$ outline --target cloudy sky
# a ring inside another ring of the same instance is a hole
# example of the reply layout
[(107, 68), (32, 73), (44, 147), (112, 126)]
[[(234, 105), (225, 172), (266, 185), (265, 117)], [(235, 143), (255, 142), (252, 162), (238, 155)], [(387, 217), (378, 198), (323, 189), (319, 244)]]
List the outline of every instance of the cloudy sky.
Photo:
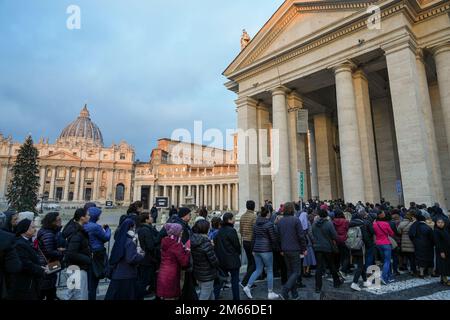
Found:
[[(281, 4), (283, 0), (171, 0), (0, 0), (0, 132), (20, 142), (30, 132), (36, 141), (42, 136), (54, 142), (64, 127), (76, 118), (84, 104), (88, 104), (92, 120), (101, 128), (106, 146), (124, 139), (135, 147), (138, 160), (147, 160), (158, 138), (170, 137), (175, 128), (193, 129), (195, 120), (203, 120), (203, 128), (234, 129), (236, 125), (235, 94), (226, 90), (223, 84), (226, 80), (221, 73), (240, 51), (240, 36), (244, 27), (252, 37)], [(78, 5), (81, 10), (81, 30), (68, 30), (66, 22), (70, 15), (65, 12), (70, 5)]]

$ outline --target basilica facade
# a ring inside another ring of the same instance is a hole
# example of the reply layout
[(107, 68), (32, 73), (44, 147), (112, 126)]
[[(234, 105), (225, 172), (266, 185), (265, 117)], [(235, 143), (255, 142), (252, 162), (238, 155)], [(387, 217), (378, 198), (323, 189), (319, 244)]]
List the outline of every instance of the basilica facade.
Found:
[[(92, 121), (86, 105), (81, 111), (77, 119), (64, 128), (54, 144), (49, 143), (48, 139), (41, 139), (35, 144), (39, 154), (39, 178), (40, 182), (39, 197), (54, 201), (60, 202), (64, 205), (79, 205), (88, 201), (93, 201), (103, 205), (109, 200), (119, 206), (127, 205), (133, 201), (142, 200), (146, 209), (152, 205), (156, 196), (169, 196), (169, 204), (178, 206), (188, 204), (217, 209), (224, 208), (237, 209), (237, 180), (236, 151), (229, 151), (164, 139), (159, 140), (158, 145), (152, 152), (149, 162), (135, 162), (135, 149), (125, 141), (105, 147), (100, 128)], [(12, 137), (5, 137), (0, 134), (0, 202), (6, 203), (7, 188), (12, 175), (11, 170), (21, 144), (13, 141)]]

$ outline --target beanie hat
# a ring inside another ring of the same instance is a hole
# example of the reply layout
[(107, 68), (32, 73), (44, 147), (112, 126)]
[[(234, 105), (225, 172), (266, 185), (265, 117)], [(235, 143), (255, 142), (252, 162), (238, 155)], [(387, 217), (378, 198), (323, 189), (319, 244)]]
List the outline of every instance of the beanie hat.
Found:
[(98, 221), (99, 218), (102, 212), (101, 209), (100, 209), (96, 207), (90, 207), (88, 210), (88, 212), (90, 216), (90, 220), (95, 222)]
[(30, 227), (32, 220), (26, 219), (25, 219), (21, 221), (17, 224), (15, 231), (16, 231), (16, 235), (20, 235), (26, 233)]
[(92, 202), (89, 202), (84, 205), (84, 210), (87, 212), (90, 208), (95, 207), (96, 207), (96, 204)]
[(189, 208), (183, 207), (179, 209), (178, 214), (179, 217), (182, 218), (187, 215), (191, 213), (191, 210)]
[(174, 236), (179, 237), (182, 231), (182, 227), (180, 224), (174, 223), (168, 223), (164, 225), (165, 230), (166, 229), (168, 236)]

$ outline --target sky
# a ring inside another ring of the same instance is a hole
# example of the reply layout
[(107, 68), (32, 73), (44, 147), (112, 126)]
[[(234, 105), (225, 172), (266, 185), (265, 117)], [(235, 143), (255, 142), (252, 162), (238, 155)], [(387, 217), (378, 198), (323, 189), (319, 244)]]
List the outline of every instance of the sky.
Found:
[[(45, 136), (53, 144), (65, 126), (75, 120), (83, 106), (87, 104), (93, 121), (101, 128), (106, 147), (124, 140), (135, 147), (136, 159), (147, 161), (159, 138), (170, 137), (175, 129), (182, 128), (194, 132), (194, 121), (201, 120), (203, 130), (215, 128), (225, 132), (236, 127), (235, 94), (224, 87), (226, 80), (222, 73), (240, 51), (240, 38), (244, 27), (252, 38), (281, 4), (283, 0), (171, 0), (0, 0), (0, 132), (6, 136), (11, 135), (15, 141), (22, 141), (30, 133), (36, 141)], [(80, 7), (80, 29), (68, 29), (67, 24), (74, 12), (66, 13), (70, 4)], [(205, 145), (212, 142), (204, 140)]]

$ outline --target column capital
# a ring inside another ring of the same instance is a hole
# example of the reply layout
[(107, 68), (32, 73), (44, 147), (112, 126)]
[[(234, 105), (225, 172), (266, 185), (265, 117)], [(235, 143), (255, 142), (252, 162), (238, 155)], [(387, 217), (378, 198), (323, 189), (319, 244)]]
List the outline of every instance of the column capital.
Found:
[(252, 107), (256, 108), (258, 104), (258, 102), (257, 100), (250, 97), (244, 96), (245, 97), (241, 97), (236, 100), (235, 99), (236, 106), (237, 104), (237, 109), (248, 106), (248, 107)]
[(304, 101), (302, 95), (295, 91), (293, 91), (289, 94), (288, 99), (288, 112), (295, 112), (304, 107)]
[(367, 81), (368, 81), (368, 79), (366, 74), (362, 69), (358, 69), (353, 73), (353, 77), (356, 78), (361, 78)]
[(272, 96), (282, 95), (286, 96), (287, 94), (291, 92), (291, 90), (285, 86), (281, 85), (270, 90), (270, 91), (272, 94)]
[(450, 50), (450, 42), (445, 42), (440, 44), (439, 44), (432, 48), (431, 51), (434, 57), (444, 52), (449, 52)]
[(343, 72), (348, 72), (352, 73), (357, 67), (352, 61), (348, 60), (341, 62), (331, 67), (331, 68), (334, 72), (336, 74)]
[(418, 47), (417, 43), (412, 37), (410, 34), (408, 34), (406, 35), (400, 39), (382, 45), (381, 48), (385, 53), (385, 55), (388, 55), (404, 49), (408, 48), (415, 53)]

